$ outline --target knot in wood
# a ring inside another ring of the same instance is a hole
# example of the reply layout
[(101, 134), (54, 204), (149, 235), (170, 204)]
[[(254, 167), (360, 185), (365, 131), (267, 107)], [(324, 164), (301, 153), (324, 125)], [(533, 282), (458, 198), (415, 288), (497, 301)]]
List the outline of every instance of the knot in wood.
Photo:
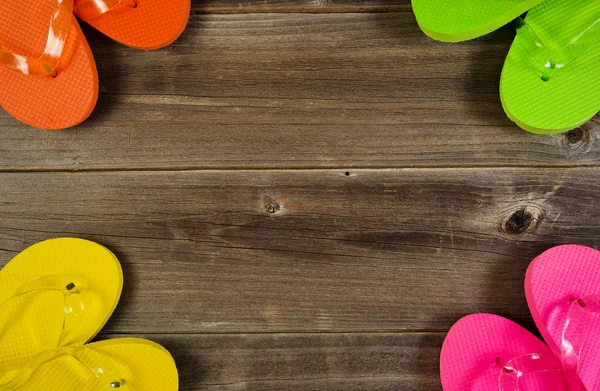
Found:
[(271, 201), (266, 204), (265, 207), (266, 212), (270, 214), (274, 214), (278, 212), (280, 210), (280, 206), (278, 203)]
[(584, 142), (587, 137), (587, 132), (583, 127), (579, 127), (577, 128), (572, 130), (564, 134), (566, 144), (571, 146), (575, 146), (583, 142)]
[(504, 229), (507, 234), (512, 235), (520, 235), (526, 232), (530, 227), (533, 221), (533, 215), (523, 207), (513, 213), (508, 219), (505, 224)]
[(592, 124), (585, 124), (577, 128), (563, 134), (562, 139), (562, 144), (565, 148), (568, 155), (570, 151), (576, 155), (572, 156), (577, 156), (585, 152), (589, 152), (591, 149), (595, 140), (595, 131)]

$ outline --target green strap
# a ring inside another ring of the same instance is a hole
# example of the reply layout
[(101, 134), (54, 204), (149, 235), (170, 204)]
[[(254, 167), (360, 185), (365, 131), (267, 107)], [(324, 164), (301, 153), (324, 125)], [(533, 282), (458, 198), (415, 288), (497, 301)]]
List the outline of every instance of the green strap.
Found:
[(551, 49), (540, 37), (532, 27), (522, 18), (517, 18), (517, 38), (524, 49), (528, 54), (541, 73), (541, 80), (548, 81), (553, 74), (557, 71), (572, 63), (585, 54), (600, 42), (600, 17), (565, 45), (558, 49)]

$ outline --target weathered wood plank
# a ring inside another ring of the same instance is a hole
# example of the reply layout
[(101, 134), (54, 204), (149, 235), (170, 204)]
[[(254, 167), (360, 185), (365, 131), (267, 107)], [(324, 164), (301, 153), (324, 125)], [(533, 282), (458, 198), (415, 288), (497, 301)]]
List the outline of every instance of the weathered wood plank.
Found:
[(368, 334), (268, 334), (214, 335), (143, 335), (164, 345), (173, 354), (180, 372), (180, 390), (233, 391), (269, 391), (274, 390), (307, 391), (428, 391), (441, 389), (439, 377), (439, 353), (444, 333)]
[(334, 170), (44, 173), (5, 173), (0, 175), (0, 265), (33, 242), (56, 236), (77, 236), (97, 241), (114, 250), (122, 262), (126, 280), (123, 299), (106, 330), (112, 332), (174, 333), (217, 332), (447, 330), (459, 317), (472, 312), (494, 312), (531, 325), (523, 291), (524, 272), (531, 259), (554, 244), (575, 243), (600, 247), (600, 210), (594, 201), (600, 198), (600, 168), (547, 169), (421, 169), (340, 171)]
[(102, 79), (100, 104), (90, 120), (76, 129), (55, 133), (42, 132), (22, 125), (4, 113), (0, 113), (0, 170), (199, 168), (364, 167), (531, 165), (596, 164), (600, 158), (596, 121), (570, 135), (542, 136), (529, 134), (513, 126), (503, 113), (498, 94), (498, 79), (513, 33), (510, 27), (479, 41), (458, 44), (442, 44), (427, 38), (418, 28), (411, 13), (310, 15), (306, 14), (194, 15), (183, 38), (167, 50), (142, 52), (122, 47), (88, 30)]
[(192, 0), (192, 10), (196, 13), (235, 13), (282, 12), (286, 13), (293, 12), (323, 13), (340, 12), (374, 12), (407, 11), (411, 11), (411, 4), (410, 0), (303, 0), (297, 1), (281, 0)]

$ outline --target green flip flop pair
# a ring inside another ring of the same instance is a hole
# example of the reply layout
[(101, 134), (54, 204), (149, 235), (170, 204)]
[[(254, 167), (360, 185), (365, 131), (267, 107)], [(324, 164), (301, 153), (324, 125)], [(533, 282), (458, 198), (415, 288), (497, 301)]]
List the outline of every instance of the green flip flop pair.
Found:
[[(520, 127), (531, 132), (548, 134), (564, 132), (575, 128), (587, 122), (600, 110), (600, 44), (600, 2), (591, 0), (412, 0), (413, 9), (421, 29), (429, 36), (440, 41), (455, 42), (476, 38), (491, 32), (517, 18), (517, 35), (508, 53), (501, 76), (500, 91), (502, 104), (508, 117)], [(527, 16), (523, 20), (519, 16), (526, 12)]]

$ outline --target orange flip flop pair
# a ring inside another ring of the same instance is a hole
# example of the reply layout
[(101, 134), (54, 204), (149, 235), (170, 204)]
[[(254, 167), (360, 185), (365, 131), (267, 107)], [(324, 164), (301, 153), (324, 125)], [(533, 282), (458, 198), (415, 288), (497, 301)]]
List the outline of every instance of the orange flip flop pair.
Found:
[(66, 129), (82, 122), (92, 113), (98, 97), (98, 76), (93, 55), (74, 15), (116, 41), (128, 46), (146, 50), (157, 49), (169, 45), (181, 35), (187, 23), (190, 11), (190, 0), (32, 0), (28, 1), (0, 0), (0, 105), (10, 114), (22, 122), (35, 127), (50, 130)]

